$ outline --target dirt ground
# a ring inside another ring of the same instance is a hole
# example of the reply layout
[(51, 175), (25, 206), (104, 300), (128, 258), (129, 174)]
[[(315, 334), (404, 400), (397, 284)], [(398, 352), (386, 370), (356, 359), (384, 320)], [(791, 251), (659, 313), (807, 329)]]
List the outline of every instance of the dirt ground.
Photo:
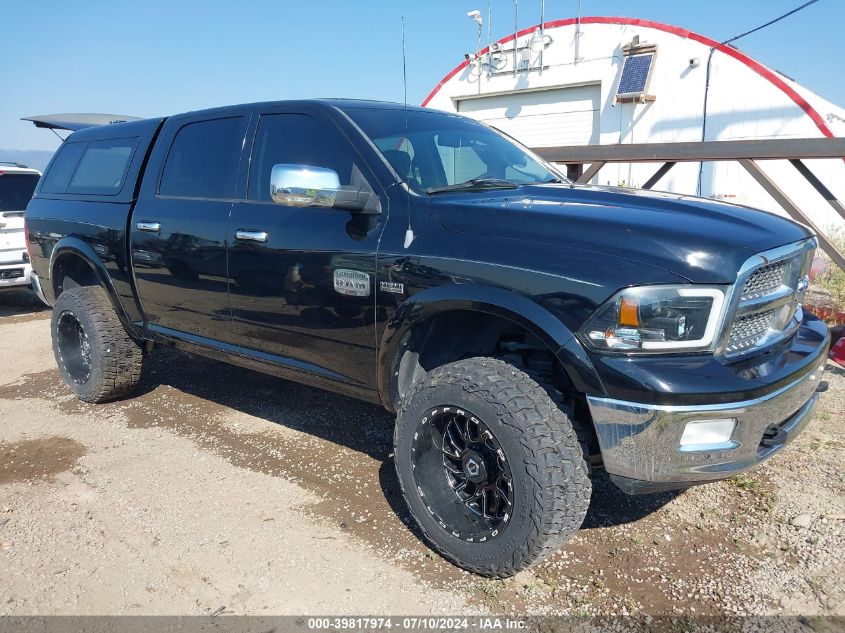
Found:
[(826, 377), (830, 384), (814, 421), (796, 442), (758, 469), (734, 479), (673, 494), (625, 497), (600, 473), (595, 476), (593, 502), (583, 528), (571, 542), (539, 567), (504, 581), (482, 579), (455, 568), (429, 550), (417, 534), (399, 494), (391, 456), (391, 416), (375, 406), (172, 350), (159, 350), (152, 358), (138, 397), (97, 407), (76, 401), (58, 377), (49, 343), (49, 314), (26, 292), (0, 293), (0, 614), (463, 614), (468, 613), (596, 615), (641, 614), (727, 615), (738, 614), (845, 615), (845, 429), (845, 371), (829, 362)]

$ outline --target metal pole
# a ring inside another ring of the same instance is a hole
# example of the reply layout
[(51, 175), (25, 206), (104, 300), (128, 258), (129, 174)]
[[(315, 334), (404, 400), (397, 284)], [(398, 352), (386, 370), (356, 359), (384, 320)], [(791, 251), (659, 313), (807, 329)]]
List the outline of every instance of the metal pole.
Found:
[(488, 0), (488, 44), (487, 62), (488, 78), (492, 71), (492, 0)]
[(479, 69), (481, 63), (480, 56), (481, 46), (482, 32), (482, 28), (483, 28), (481, 24), (478, 25), (477, 44), (477, 53), (476, 53), (479, 58), (478, 60), (479, 64)]
[(482, 91), (481, 84), (483, 72), (481, 54), (480, 55), (481, 48), (482, 32), (483, 26), (479, 22), (478, 26), (476, 54), (476, 58), (474, 63), (477, 65), (478, 75), (478, 79), (477, 83), (478, 87), (478, 94), (480, 95)]
[(542, 73), (544, 64), (544, 51), (545, 47), (544, 28), (544, 7), (545, 1), (541, 0), (540, 5), (540, 32), (541, 38), (543, 45), (540, 52), (540, 73)]
[(513, 75), (516, 76), (517, 74), (518, 50), (517, 51), (518, 35), (518, 8), (519, 0), (514, 0), (515, 17), (514, 26), (514, 33), (513, 56)]
[(575, 41), (574, 52), (574, 63), (576, 66), (579, 61), (579, 48), (581, 33), (581, 0), (578, 0), (578, 13), (576, 23)]

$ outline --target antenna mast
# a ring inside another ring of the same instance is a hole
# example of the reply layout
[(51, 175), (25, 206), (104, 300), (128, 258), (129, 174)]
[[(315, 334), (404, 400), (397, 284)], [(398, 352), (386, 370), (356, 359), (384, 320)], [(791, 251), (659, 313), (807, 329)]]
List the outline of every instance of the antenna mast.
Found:
[[(401, 17), (402, 33), (402, 56), (403, 78), (404, 112), (405, 138), (403, 142), (407, 143), (408, 118), (407, 103), (407, 83), (406, 60), (405, 27), (404, 16)], [(409, 165), (409, 171), (406, 175), (407, 201), (407, 212), (408, 224), (404, 241), (404, 248), (408, 248), (412, 243), (414, 239), (414, 234), (411, 225), (411, 211), (410, 192), (407, 183), (410, 179), (410, 163)]]
[(402, 37), (402, 47), (403, 81), (403, 99), (404, 109), (406, 113), (405, 118), (405, 125), (407, 131), (407, 82), (406, 63), (405, 30), (404, 16), (401, 17)]

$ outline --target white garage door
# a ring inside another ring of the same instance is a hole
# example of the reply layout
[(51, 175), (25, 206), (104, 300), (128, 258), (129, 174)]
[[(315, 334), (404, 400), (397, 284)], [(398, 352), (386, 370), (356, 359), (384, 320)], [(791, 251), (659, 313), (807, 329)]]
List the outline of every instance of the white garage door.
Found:
[(599, 123), (600, 85), (592, 85), (532, 91), (519, 91), (501, 95), (465, 98), (457, 102), (458, 112), (494, 126), (517, 139), (528, 147), (547, 147), (563, 145), (599, 144)]

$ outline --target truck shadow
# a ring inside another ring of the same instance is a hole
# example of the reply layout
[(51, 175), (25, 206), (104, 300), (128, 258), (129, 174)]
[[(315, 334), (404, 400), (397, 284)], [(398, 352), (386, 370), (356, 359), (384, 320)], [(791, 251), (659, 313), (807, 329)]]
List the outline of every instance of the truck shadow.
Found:
[[(140, 392), (151, 393), (163, 385), (220, 406), (302, 432), (369, 457), (377, 462), (378, 484), (392, 511), (417, 537), (421, 537), (404, 501), (394, 467), (392, 450), (393, 415), (378, 406), (214, 360), (188, 355), (170, 348), (159, 348), (148, 360)], [(657, 510), (675, 497), (675, 492), (633, 497), (626, 495), (614, 485), (602, 470), (593, 475), (593, 496), (582, 530), (632, 523)], [(352, 497), (345, 502), (354, 503)]]
[(41, 316), (49, 310), (38, 298), (33, 291), (26, 287), (0, 290), (0, 318), (9, 317), (24, 317), (31, 316), (34, 318)]

